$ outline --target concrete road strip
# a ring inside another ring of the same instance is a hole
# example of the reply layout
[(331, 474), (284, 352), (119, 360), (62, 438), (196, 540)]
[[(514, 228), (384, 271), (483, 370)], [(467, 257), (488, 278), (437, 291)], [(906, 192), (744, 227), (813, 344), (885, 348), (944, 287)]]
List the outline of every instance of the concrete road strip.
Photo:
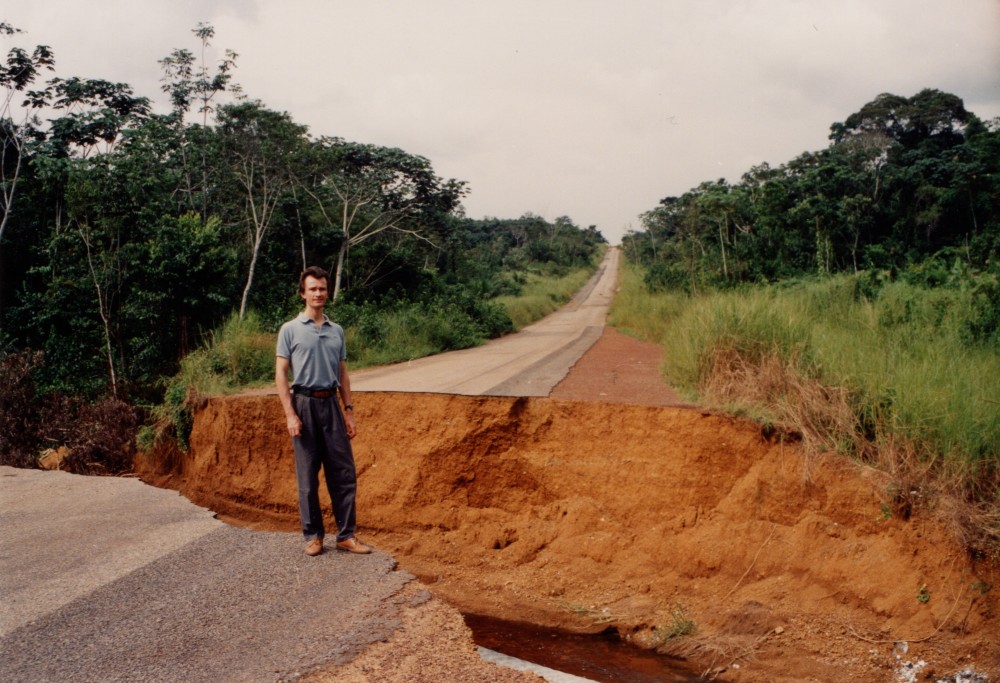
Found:
[(482, 647), (477, 647), (478, 651), (484, 660), (519, 671), (528, 671), (536, 674), (550, 683), (595, 683), (593, 680), (562, 672), (524, 660), (507, 655)]
[(620, 253), (618, 249), (609, 249), (597, 273), (584, 290), (567, 306), (515, 334), (491, 341), (480, 347), (456, 351), (380, 368), (352, 372), (352, 389), (359, 391), (383, 391), (445, 393), (462, 395), (547, 396), (553, 387), (564, 378), (573, 365), (600, 336), (615, 291)]

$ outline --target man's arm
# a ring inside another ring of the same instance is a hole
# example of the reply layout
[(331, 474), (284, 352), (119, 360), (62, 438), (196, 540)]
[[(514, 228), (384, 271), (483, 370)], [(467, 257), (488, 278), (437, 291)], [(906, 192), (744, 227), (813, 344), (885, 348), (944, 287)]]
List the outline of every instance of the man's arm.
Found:
[(289, 359), (277, 355), (276, 360), (275, 382), (281, 403), (286, 416), (288, 432), (293, 437), (300, 436), (301, 430), (301, 422), (294, 409), (292, 404), (290, 383), (288, 378), (290, 366)]
[(350, 383), (345, 360), (340, 362), (339, 391), (344, 408), (345, 424), (348, 437), (353, 439), (357, 432), (352, 402), (352, 395)]

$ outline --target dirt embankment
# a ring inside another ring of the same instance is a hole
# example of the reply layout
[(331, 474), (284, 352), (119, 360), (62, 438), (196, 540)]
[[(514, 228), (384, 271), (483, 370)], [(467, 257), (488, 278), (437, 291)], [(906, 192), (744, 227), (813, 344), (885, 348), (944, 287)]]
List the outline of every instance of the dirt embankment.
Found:
[[(1000, 676), (997, 571), (972, 563), (943, 526), (919, 512), (906, 521), (883, 508), (885, 481), (836, 457), (807, 461), (796, 444), (765, 438), (753, 424), (689, 408), (550, 399), (475, 398), (425, 394), (355, 393), (360, 535), (392, 554), (436, 594), (463, 611), (581, 631), (614, 628), (640, 646), (679, 650), (705, 669), (729, 667), (723, 677), (735, 681), (891, 681), (902, 660), (930, 662), (922, 673), (948, 674), (970, 665), (980, 672)], [(296, 530), (297, 512), (291, 449), (276, 396), (213, 397), (197, 415), (189, 456), (178, 461), (176, 475), (168, 483), (196, 502), (250, 526)], [(664, 636), (687, 619), (698, 629), (693, 637), (664, 641)], [(598, 393), (614, 394), (616, 381), (605, 378)], [(895, 643), (908, 642), (906, 655)]]

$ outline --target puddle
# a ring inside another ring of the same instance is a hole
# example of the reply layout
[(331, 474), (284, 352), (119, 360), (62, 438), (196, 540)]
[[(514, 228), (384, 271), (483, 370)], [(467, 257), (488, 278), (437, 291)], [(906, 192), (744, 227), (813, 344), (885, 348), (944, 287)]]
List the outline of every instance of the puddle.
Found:
[(466, 613), (464, 617), (477, 645), (553, 669), (603, 683), (650, 683), (699, 681), (699, 671), (684, 661), (640, 650), (621, 641), (617, 634), (582, 635), (552, 631), (526, 624), (503, 621)]

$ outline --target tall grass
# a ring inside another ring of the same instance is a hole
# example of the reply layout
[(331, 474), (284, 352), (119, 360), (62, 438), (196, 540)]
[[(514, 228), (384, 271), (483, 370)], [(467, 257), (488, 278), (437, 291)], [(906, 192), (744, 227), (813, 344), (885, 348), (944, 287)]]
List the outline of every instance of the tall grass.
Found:
[[(472, 347), (510, 330), (512, 324), (501, 306), (490, 302), (474, 301), (465, 296), (459, 300), (445, 300), (429, 303), (407, 303), (384, 309), (370, 308), (354, 319), (343, 321), (351, 367), (360, 368), (410, 360), (446, 351)], [(337, 310), (335, 306), (331, 314), (336, 319)]]
[(471, 300), (467, 297), (428, 303), (415, 303), (380, 309), (366, 309), (357, 314), (348, 314), (344, 324), (352, 367), (360, 368), (414, 359), (446, 351), (471, 347), (502, 334), (519, 329), (556, 310), (568, 301), (588, 280), (595, 268), (573, 270), (564, 274), (548, 274), (537, 272), (518, 275), (519, 294), (496, 297), (491, 300)]
[(182, 359), (178, 373), (167, 380), (163, 402), (154, 408), (153, 414), (157, 424), (142, 428), (136, 439), (141, 450), (149, 452), (162, 438), (173, 438), (182, 450), (186, 450), (193, 421), (193, 410), (205, 395), (233, 393), (246, 388), (273, 383), (274, 376), (276, 336), (264, 330), (257, 316), (250, 311), (242, 320), (235, 313), (219, 328), (213, 332), (207, 344)]
[[(929, 287), (897, 281), (868, 292), (864, 278), (849, 275), (691, 296), (680, 293), (650, 294), (644, 290), (639, 274), (627, 269), (610, 317), (612, 323), (645, 339), (661, 342), (666, 351), (662, 370), (667, 381), (703, 404), (745, 414), (798, 431), (812, 450), (837, 450), (859, 457), (910, 483), (923, 478), (923, 485), (946, 486), (974, 504), (991, 506), (989, 527), (1000, 522), (1000, 350), (992, 339), (969, 338), (981, 318), (972, 287)], [(1000, 526), (984, 530), (1000, 536)]]
[(631, 264), (626, 264), (621, 267), (618, 291), (609, 310), (608, 322), (621, 331), (645, 341), (659, 342), (665, 335), (672, 322), (688, 305), (690, 301), (689, 297), (683, 293), (673, 291), (650, 293), (644, 285), (642, 274), (638, 268)]
[(179, 373), (171, 380), (171, 384), (178, 384), (202, 394), (226, 394), (245, 388), (273, 382), (275, 361), (276, 335), (265, 330), (259, 318), (252, 312), (248, 312), (242, 320), (234, 312), (219, 329), (214, 330), (205, 346), (189, 354), (181, 361)]
[(581, 289), (595, 272), (595, 267), (575, 269), (561, 275), (547, 275), (540, 273), (530, 273), (526, 275), (521, 286), (521, 294), (498, 296), (494, 301), (503, 306), (512, 320), (515, 330), (519, 330), (528, 325), (555, 311), (570, 300), (576, 292)]

